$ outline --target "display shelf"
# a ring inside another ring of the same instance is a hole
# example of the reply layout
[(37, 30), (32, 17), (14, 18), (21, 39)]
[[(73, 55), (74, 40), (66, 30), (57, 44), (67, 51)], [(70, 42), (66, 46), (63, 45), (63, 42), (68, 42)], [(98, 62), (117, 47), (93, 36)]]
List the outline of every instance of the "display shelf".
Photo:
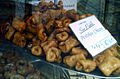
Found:
[[(39, 63), (43, 63), (44, 65), (48, 65), (53, 69), (48, 71), (51, 72), (53, 71), (52, 75), (51, 73), (46, 73), (48, 70), (44, 71), (44, 68), (42, 68), (43, 67), (45, 66), (42, 65), (41, 70), (42, 69), (45, 75), (46, 74), (46, 76), (50, 76), (47, 74), (49, 74), (53, 77), (50, 79), (61, 79), (60, 77), (61, 75), (56, 75), (57, 72), (59, 74), (59, 68), (61, 72), (64, 72), (64, 70), (70, 73), (68, 74), (70, 75), (64, 75), (66, 76), (70, 76), (67, 78), (71, 77), (71, 79), (93, 79), (104, 78), (113, 79), (117, 78), (115, 79), (120, 79), (120, 77), (118, 76), (111, 75), (111, 77), (106, 77), (102, 74), (101, 74), (100, 70), (99, 73), (96, 69), (96, 71), (91, 73), (77, 72), (69, 69), (65, 66), (63, 64), (53, 63), (49, 63), (47, 62), (43, 59), (41, 59), (39, 60), (39, 57), (36, 57), (32, 55), (30, 51), (25, 48), (21, 48), (7, 41), (3, 41), (5, 40), (3, 38), (2, 41), (0, 39), (0, 50), (3, 50), (8, 48), (9, 50), (11, 49), (23, 52), (25, 53), (24, 56), (25, 57), (29, 57), (25, 59), (29, 60), (30, 60), (30, 61), (35, 63), (36, 62), (39, 66), (40, 68), (41, 64)], [(26, 6), (30, 4), (27, 4), (25, 7), (24, 3), (29, 3), (25, 0), (18, 0), (20, 1), (15, 0), (8, 2), (7, 3), (7, 4), (10, 4), (10, 5), (6, 5), (6, 6), (7, 7), (4, 7), (5, 5), (4, 5), (2, 4), (6, 4), (6, 3), (5, 1), (3, 0), (3, 3), (2, 0), (1, 0), (0, 5), (1, 3), (0, 7), (0, 8), (3, 7), (7, 9), (1, 10), (3, 9), (0, 9), (1, 11), (0, 16), (0, 20), (7, 19), (7, 16), (8, 18), (10, 14), (11, 15), (17, 16), (17, 15), (22, 17), (26, 14), (23, 12), (30, 12), (28, 13), (32, 12), (32, 10), (28, 10)], [(105, 4), (103, 0), (101, 0), (101, 2), (100, 6), (98, 6), (100, 10), (99, 11), (97, 7), (93, 8), (92, 7), (94, 6), (92, 5), (86, 5), (85, 7), (85, 3), (84, 1), (80, 3), (78, 3), (78, 10), (80, 14), (87, 13), (87, 12), (94, 13), (98, 16), (99, 16), (100, 20), (103, 22), (105, 17), (104, 14), (105, 13), (103, 8), (106, 6), (101, 6)], [(119, 30), (119, 26), (118, 29), (115, 27), (114, 28), (115, 30), (110, 32), (114, 33), (113, 34), (113, 37), (115, 34), (116, 39), (119, 40), (120, 33)], [(108, 26), (110, 25), (107, 25), (108, 28), (112, 30), (113, 29)], [(87, 9), (91, 9), (92, 10), (87, 11), (85, 10)], [(10, 6), (13, 8), (11, 10), (9, 7)], [(84, 6), (80, 9), (79, 8), (80, 6)], [(32, 5), (28, 8), (30, 9), (32, 7)], [(113, 21), (109, 21), (107, 22), (111, 22)], [(84, 9), (81, 11), (79, 10)], [(91, 4), (91, 3), (92, 2), (88, 3)], [(117, 11), (119, 10), (117, 9), (116, 9)], [(118, 23), (117, 23), (118, 25), (120, 24)], [(118, 31), (118, 32), (116, 31), (117, 29)], [(83, 0), (78, 0), (81, 1)], [(90, 8), (85, 8), (88, 7)], [(29, 11), (24, 11), (27, 10)], [(16, 5), (16, 9), (15, 7)], [(107, 16), (109, 16), (108, 14)], [(0, 23), (2, 23), (1, 21)], [(37, 59), (38, 61), (36, 61)], [(58, 77), (60, 78), (57, 78)]]

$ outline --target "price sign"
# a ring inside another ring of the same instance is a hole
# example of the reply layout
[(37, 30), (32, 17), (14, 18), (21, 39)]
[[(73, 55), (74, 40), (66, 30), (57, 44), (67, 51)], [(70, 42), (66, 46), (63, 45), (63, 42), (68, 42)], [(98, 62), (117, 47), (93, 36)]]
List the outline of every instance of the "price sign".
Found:
[[(69, 10), (73, 9), (77, 11), (77, 0), (62, 0), (63, 4), (63, 8), (67, 10)], [(54, 0), (54, 3), (57, 4), (59, 4), (57, 3), (61, 0)]]
[(78, 21), (70, 24), (70, 27), (78, 39), (89, 52), (92, 56), (95, 56), (106, 49), (110, 47), (116, 43), (117, 43), (117, 42), (109, 32), (109, 31), (104, 28), (104, 27), (94, 15), (89, 17), (88, 17), (84, 19)]

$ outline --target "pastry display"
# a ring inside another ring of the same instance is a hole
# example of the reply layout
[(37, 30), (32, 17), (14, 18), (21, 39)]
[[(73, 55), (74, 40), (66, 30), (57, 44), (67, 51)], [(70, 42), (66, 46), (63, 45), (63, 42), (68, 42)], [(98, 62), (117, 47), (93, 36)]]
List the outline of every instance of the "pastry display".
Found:
[[(65, 64), (68, 68), (73, 68), (77, 71), (81, 71), (89, 73), (93, 71), (97, 68), (106, 76), (110, 76), (112, 74), (116, 73), (116, 74), (120, 73), (120, 56), (117, 49), (116, 50), (117, 45), (115, 45), (108, 49), (104, 51), (100, 54), (93, 58), (91, 56), (89, 53), (82, 45), (75, 36), (71, 29), (69, 28), (69, 24), (76, 21), (83, 19), (92, 15), (94, 15), (89, 13), (85, 14), (78, 14), (78, 12), (74, 10), (65, 10), (63, 7), (63, 2), (60, 0), (56, 6), (51, 0), (49, 3), (42, 1), (35, 7), (35, 10), (31, 16), (28, 16), (21, 20), (18, 16), (14, 17), (14, 18), (11, 24), (4, 24), (0, 27), (0, 31), (4, 36), (6, 39), (19, 46), (26, 49), (31, 50), (31, 54), (36, 56), (39, 57), (44, 57), (44, 59), (48, 62), (52, 62)], [(4, 74), (7, 78), (14, 79), (24, 79), (24, 75), (25, 77), (27, 74), (27, 79), (39, 79), (39, 73), (35, 74), (34, 72), (33, 65), (25, 61), (21, 60), (19, 60), (19, 56), (17, 59), (17, 55), (13, 56), (8, 56), (10, 54), (3, 56), (3, 59), (0, 58), (1, 63), (6, 63), (14, 61), (13, 66), (15, 66), (15, 69), (11, 69), (4, 72)], [(8, 61), (4, 61), (4, 58), (7, 58), (7, 60)], [(4, 65), (0, 65), (0, 68), (5, 66)], [(4, 70), (0, 70), (1, 73)], [(20, 61), (15, 61), (18, 60)]]

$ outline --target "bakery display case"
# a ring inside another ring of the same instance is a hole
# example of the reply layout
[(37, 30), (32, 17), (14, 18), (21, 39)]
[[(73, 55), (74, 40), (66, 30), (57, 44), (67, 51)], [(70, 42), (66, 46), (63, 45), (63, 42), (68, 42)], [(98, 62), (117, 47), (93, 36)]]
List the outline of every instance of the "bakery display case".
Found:
[[(110, 0), (103, 0), (96, 2), (97, 1), (94, 2), (90, 0), (76, 0), (72, 2), (72, 0), (71, 1), (65, 0), (66, 1), (58, 0), (47, 0), (49, 1), (42, 0), (38, 1), (32, 0), (31, 1), (27, 0), (10, 0), (6, 1), (2, 0), (0, 2), (0, 12), (1, 10), (0, 17), (0, 79), (77, 79), (81, 78), (80, 79), (84, 77), (86, 79), (94, 78), (98, 79), (100, 78), (119, 79), (120, 77), (120, 60), (119, 31), (119, 27), (111, 27), (111, 25), (116, 25), (114, 24), (109, 24), (112, 20), (110, 21), (106, 18), (110, 18), (107, 16), (109, 9), (107, 2), (105, 2)], [(71, 28), (70, 29), (69, 24), (89, 17), (94, 16), (94, 15), (99, 19), (106, 29), (108, 29), (115, 38), (117, 41), (117, 43), (108, 48), (98, 55), (94, 57), (92, 57), (90, 53), (78, 39), (75, 35)], [(118, 18), (112, 16), (113, 20), (115, 18), (118, 23)], [(117, 17), (117, 13), (116, 11), (116, 15)], [(117, 0), (116, 3), (117, 5)], [(110, 29), (113, 28), (115, 29)], [(71, 73), (73, 72), (74, 74)]]

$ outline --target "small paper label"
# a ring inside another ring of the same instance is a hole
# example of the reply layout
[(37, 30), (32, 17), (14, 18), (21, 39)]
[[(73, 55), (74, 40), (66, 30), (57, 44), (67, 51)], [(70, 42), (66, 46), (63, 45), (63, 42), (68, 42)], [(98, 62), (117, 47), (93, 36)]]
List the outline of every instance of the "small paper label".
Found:
[(63, 2), (63, 8), (67, 10), (69, 10), (73, 9), (77, 11), (77, 0), (62, 0)]
[[(62, 0), (63, 2), (63, 8), (67, 10), (69, 10), (73, 9), (77, 11), (77, 0)], [(59, 0), (54, 0), (55, 4), (57, 4)]]
[(104, 28), (104, 27), (94, 15), (89, 17), (88, 17), (84, 19), (78, 21), (70, 24), (70, 27), (78, 39), (89, 52), (92, 56), (94, 56), (98, 54), (106, 49), (110, 47), (116, 43), (117, 43), (117, 42), (109, 32), (109, 31)]

